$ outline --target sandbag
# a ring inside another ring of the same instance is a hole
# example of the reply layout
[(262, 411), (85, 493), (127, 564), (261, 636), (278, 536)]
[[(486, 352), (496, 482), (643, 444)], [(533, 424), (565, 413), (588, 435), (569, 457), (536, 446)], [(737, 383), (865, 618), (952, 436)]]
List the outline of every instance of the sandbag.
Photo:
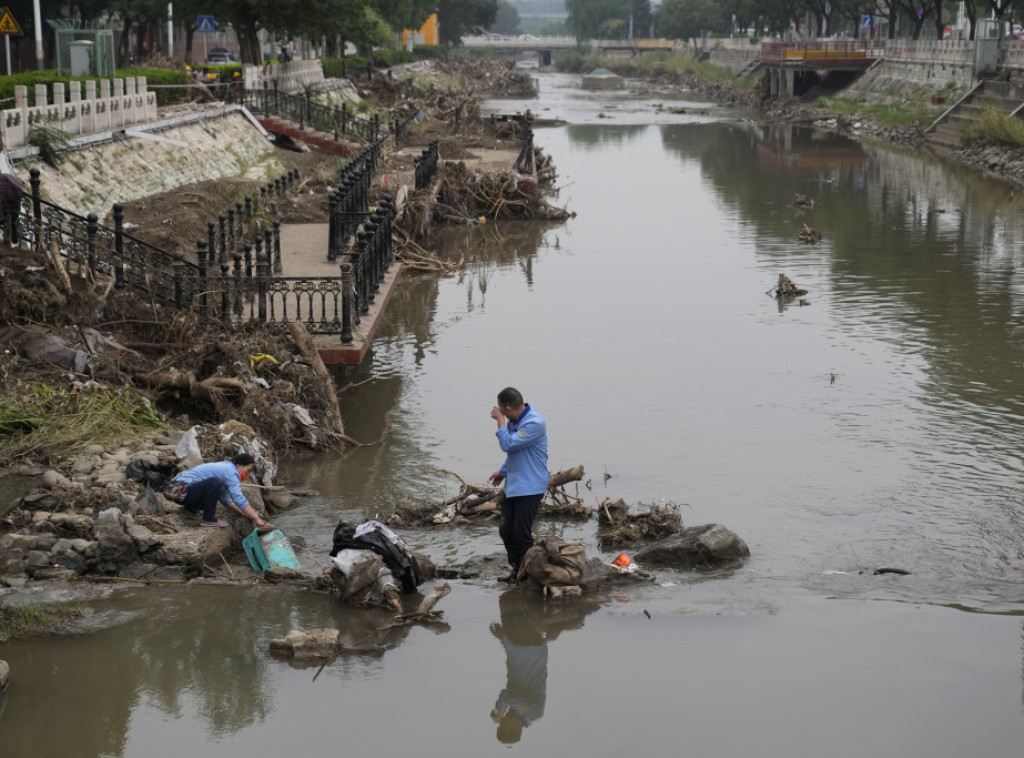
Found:
[(530, 548), (523, 558), (520, 571), (544, 586), (570, 586), (579, 584), (586, 568), (587, 560), (584, 548), (579, 543), (564, 543), (548, 538)]

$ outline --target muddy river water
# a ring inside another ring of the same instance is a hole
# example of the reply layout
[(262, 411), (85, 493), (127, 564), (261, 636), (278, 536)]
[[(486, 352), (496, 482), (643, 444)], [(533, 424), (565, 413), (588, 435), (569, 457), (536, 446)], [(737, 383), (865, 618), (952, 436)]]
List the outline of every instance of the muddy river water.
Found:
[[(307, 564), (322, 561), (338, 518), (382, 513), (409, 497), (439, 500), (459, 486), (442, 468), (481, 484), (501, 461), (488, 412), (499, 388), (515, 385), (548, 420), (552, 470), (583, 464), (588, 474), (579, 491), (593, 504), (606, 497), (635, 504), (678, 503), (686, 524), (722, 523), (745, 539), (753, 555), (741, 567), (716, 573), (659, 572), (654, 581), (573, 605), (551, 606), (487, 580), (457, 582), (441, 604), (447, 626), (406, 630), (373, 655), (342, 657), (324, 667), (303, 668), (270, 657), (267, 643), (291, 629), (338, 625), (353, 640), (374, 624), (318, 594), (273, 587), (157, 587), (117, 591), (89, 612), (120, 623), (91, 636), (21, 642), (0, 651), (13, 670), (12, 688), (0, 703), (0, 753), (11, 758), (95, 756), (506, 755), (652, 756), (665, 754), (931, 758), (1018, 755), (1024, 736), (1024, 523), (1024, 397), (1024, 202), (1003, 184), (917, 156), (805, 128), (720, 119), (700, 104), (581, 93), (571, 77), (542, 75), (536, 115), (570, 123), (536, 132), (558, 166), (559, 202), (579, 214), (564, 225), (472, 225), (438, 236), (433, 246), (468, 263), (457, 276), (404, 280), (366, 365), (342, 378), (347, 434), (374, 446), (284, 466), (285, 481), (323, 493), (276, 523), (308, 541)], [(494, 525), (403, 534), (441, 565), (501, 550)], [(782, 272), (809, 291), (804, 305), (781, 306), (766, 294)], [(539, 523), (535, 531), (581, 540), (598, 556), (593, 524)], [(824, 235), (816, 246), (797, 241), (804, 224)], [(881, 566), (912, 573), (874, 575)], [(798, 193), (814, 207), (792, 207)]]

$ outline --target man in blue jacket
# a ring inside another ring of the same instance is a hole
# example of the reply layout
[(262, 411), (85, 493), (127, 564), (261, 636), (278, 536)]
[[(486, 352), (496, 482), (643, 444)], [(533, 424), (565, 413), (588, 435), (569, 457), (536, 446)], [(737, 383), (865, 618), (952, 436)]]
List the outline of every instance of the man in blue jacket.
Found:
[(167, 490), (178, 489), (177, 496), (186, 515), (197, 516), (202, 512), (202, 526), (223, 527), (228, 525), (226, 521), (217, 518), (217, 502), (222, 502), (230, 509), (251, 519), (256, 527), (270, 526), (248, 502), (241, 490), (240, 483), (248, 477), (255, 465), (253, 457), (246, 453), (240, 453), (231, 461), (205, 463), (178, 474), (172, 481)]
[(499, 581), (516, 583), (521, 561), (527, 550), (533, 545), (532, 526), (542, 498), (548, 487), (548, 473), (547, 469), (548, 451), (546, 424), (540, 414), (524, 401), (520, 391), (508, 386), (497, 395), (497, 405), (492, 408), (490, 415), (498, 424), (496, 435), (501, 449), (506, 455), (506, 459), (499, 470), (492, 473), (489, 480), (493, 487), (505, 482), (505, 489), (501, 504), (502, 519), (499, 529), (512, 569), (511, 573)]

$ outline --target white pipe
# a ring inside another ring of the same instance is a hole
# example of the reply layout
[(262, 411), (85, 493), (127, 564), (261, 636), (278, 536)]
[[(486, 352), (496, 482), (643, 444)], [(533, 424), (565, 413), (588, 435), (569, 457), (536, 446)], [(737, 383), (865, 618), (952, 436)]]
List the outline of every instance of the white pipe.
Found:
[(168, 58), (174, 58), (174, 36), (173, 13), (173, 3), (169, 2), (167, 8), (168, 12), (167, 31), (167, 37), (168, 41), (166, 53)]

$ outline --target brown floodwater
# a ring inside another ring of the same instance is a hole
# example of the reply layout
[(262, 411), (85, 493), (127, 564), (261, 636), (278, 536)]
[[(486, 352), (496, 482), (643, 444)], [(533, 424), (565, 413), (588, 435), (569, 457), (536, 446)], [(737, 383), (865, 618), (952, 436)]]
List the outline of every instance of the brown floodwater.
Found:
[[(407, 499), (441, 500), (460, 486), (444, 469), (481, 484), (501, 461), (488, 412), (502, 386), (516, 385), (548, 421), (552, 470), (583, 464), (587, 473), (578, 490), (588, 503), (621, 498), (637, 507), (676, 502), (686, 524), (723, 523), (748, 542), (752, 555), (741, 567), (710, 573), (659, 571), (652, 581), (567, 605), (553, 605), (485, 579), (453, 582), (443, 626), (403, 630), (372, 653), (342, 656), (324, 666), (302, 667), (270, 656), (267, 644), (292, 628), (339, 627), (348, 641), (366, 640), (383, 616), (354, 612), (319, 594), (274, 587), (126, 588), (88, 604), (88, 613), (111, 628), (88, 636), (27, 641), (0, 650), (12, 667), (12, 687), (0, 702), (0, 742), (5, 756), (269, 756), (287, 753), (491, 755), (514, 751), (609, 756), (658, 754), (943, 757), (1015, 755), (1024, 736), (1024, 534), (1021, 524), (1024, 336), (1024, 206), (1007, 185), (933, 160), (803, 127), (722, 119), (703, 104), (578, 91), (571, 76), (542, 75), (537, 115), (570, 123), (536, 133), (558, 166), (559, 202), (578, 214), (565, 224), (471, 224), (439, 234), (430, 246), (468, 263), (457, 275), (404, 279), (365, 365), (339, 378), (346, 431), (366, 447), (283, 465), (284, 481), (321, 492), (275, 523), (308, 542), (304, 563), (322, 566), (337, 519), (381, 515)], [(402, 531), (439, 565), (500, 552), (495, 526)], [(538, 522), (536, 532), (580, 540), (598, 556), (593, 524)], [(784, 308), (767, 294), (782, 272), (810, 292)], [(824, 235), (816, 246), (797, 241), (804, 224)], [(899, 568), (911, 573), (874, 575), (876, 568)], [(793, 207), (799, 193), (814, 207)]]

